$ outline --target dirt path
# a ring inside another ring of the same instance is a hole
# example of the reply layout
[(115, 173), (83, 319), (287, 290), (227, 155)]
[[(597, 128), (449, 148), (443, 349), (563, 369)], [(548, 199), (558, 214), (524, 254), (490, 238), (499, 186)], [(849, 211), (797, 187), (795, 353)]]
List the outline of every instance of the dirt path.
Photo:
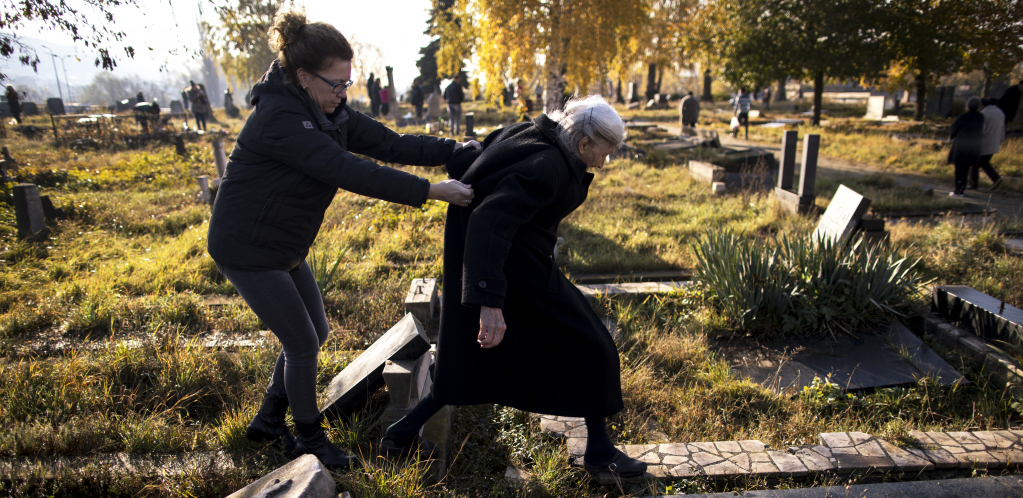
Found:
[[(949, 183), (923, 175), (910, 173), (894, 173), (877, 169), (867, 165), (836, 157), (820, 156), (818, 160), (818, 175), (822, 177), (838, 178), (854, 176), (864, 176), (881, 172), (891, 175), (898, 184), (908, 186), (918, 185), (924, 189), (934, 188), (935, 195), (945, 195), (953, 188)], [(1014, 220), (1023, 222), (1023, 194), (1001, 190), (990, 193), (985, 187), (978, 190), (967, 191), (965, 202), (981, 208), (997, 208), (996, 216), (1000, 220)], [(749, 141), (733, 138), (729, 135), (723, 133), (720, 137), (722, 145), (736, 147), (757, 147), (771, 151), (781, 161), (781, 144)], [(658, 123), (659, 126), (674, 134), (681, 134), (681, 128), (676, 124), (668, 123)], [(801, 152), (801, 146), (797, 157), (797, 165)]]

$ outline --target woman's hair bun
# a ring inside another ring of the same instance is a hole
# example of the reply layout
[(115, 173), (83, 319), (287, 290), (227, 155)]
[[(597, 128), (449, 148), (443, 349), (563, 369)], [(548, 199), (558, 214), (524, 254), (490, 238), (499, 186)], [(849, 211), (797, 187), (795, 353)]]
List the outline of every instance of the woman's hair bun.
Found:
[(296, 39), (298, 33), (303, 27), (307, 25), (307, 18), (304, 11), (291, 8), (281, 8), (275, 15), (271, 26), (268, 33), (269, 37), (269, 45), (271, 49), (278, 51), (291, 46)]

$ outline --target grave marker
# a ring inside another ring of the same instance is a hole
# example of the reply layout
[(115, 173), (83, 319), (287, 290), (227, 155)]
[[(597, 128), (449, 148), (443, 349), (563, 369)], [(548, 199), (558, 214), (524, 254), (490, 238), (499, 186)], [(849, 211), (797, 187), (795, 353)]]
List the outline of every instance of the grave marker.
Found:
[(782, 159), (779, 169), (779, 187), (774, 190), (775, 195), (786, 209), (794, 213), (807, 213), (814, 209), (815, 195), (815, 182), (817, 159), (819, 148), (820, 136), (815, 134), (805, 135), (800, 180), (797, 191), (792, 191), (793, 185), (795, 160), (798, 138), (798, 132), (793, 130), (784, 131), (782, 145)]
[(54, 115), (65, 115), (66, 113), (64, 104), (61, 98), (48, 98), (46, 102), (49, 114)]
[(882, 120), (884, 116), (885, 105), (886, 97), (882, 95), (877, 96), (872, 96), (868, 97), (867, 108), (864, 119), (871, 120)]
[(438, 300), (437, 279), (433, 278), (423, 278), (421, 279), (413, 279), (411, 283), (410, 288), (405, 299), (405, 310), (413, 315), (421, 322), (426, 322), (430, 320), (435, 316), (436, 304)]
[(323, 465), (315, 455), (307, 454), (295, 459), (227, 497), (230, 498), (337, 498), (335, 491), (336, 484), (330, 473)]
[(421, 323), (413, 315), (409, 313), (335, 377), (328, 386), (326, 393), (326, 399), (320, 411), (330, 418), (336, 418), (342, 415), (348, 416), (357, 410), (368, 400), (369, 396), (385, 384), (383, 373), (387, 361), (415, 360), (428, 351), (430, 347)]
[(441, 110), (441, 98), (439, 92), (434, 91), (430, 95), (427, 100), (427, 120), (436, 120), (440, 116)]
[(638, 103), (639, 99), (636, 90), (636, 84), (633, 82), (629, 82), (628, 87), (626, 99), (629, 104), (634, 103)]
[(14, 200), (18, 233), (19, 238), (31, 238), (37, 241), (43, 241), (48, 237), (49, 231), (45, 224), (45, 214), (36, 184), (19, 184), (14, 187)]
[(465, 129), (466, 131), (462, 141), (475, 140), (476, 138), (476, 134), (474, 130), (474, 112), (466, 112), (464, 116)]
[(170, 105), (170, 113), (184, 113), (184, 108), (182, 102), (179, 100), (172, 100), (169, 105)]
[(211, 198), (210, 196), (209, 183), (209, 179), (208, 175), (201, 175), (196, 178), (198, 184), (200, 188), (198, 196), (199, 201), (205, 203), (209, 203)]
[(870, 204), (870, 200), (841, 184), (821, 219), (814, 233), (814, 238), (829, 239), (837, 243), (847, 237), (855, 230)]
[(788, 130), (783, 132), (782, 145), (782, 158), (779, 170), (779, 189), (791, 190), (793, 186), (794, 171), (798, 137), (798, 131), (792, 130)]
[(63, 209), (55, 207), (49, 196), (40, 196), (40, 199), (46, 221), (52, 221), (61, 220), (66, 218), (66, 214)]
[(176, 154), (183, 157), (186, 157), (188, 153), (184, 142), (184, 137), (181, 135), (176, 135), (175, 138), (175, 144)]
[(934, 286), (931, 310), (958, 324), (975, 335), (989, 341), (1003, 341), (1011, 343), (1019, 347), (1023, 347), (1023, 310), (967, 286), (955, 285)]
[(432, 380), (429, 369), (432, 362), (432, 356), (430, 352), (425, 352), (418, 359), (410, 360), (388, 360), (385, 364), (382, 374), (389, 394), (389, 402), (380, 419), (381, 431), (385, 432), (388, 427), (408, 414), (432, 388)]
[(815, 182), (817, 163), (820, 144), (820, 134), (807, 134), (804, 138), (802, 161), (801, 168), (800, 183), (798, 193), (802, 197), (811, 196), (815, 196)]
[(214, 139), (212, 143), (213, 146), (215, 163), (218, 174), (218, 178), (222, 179), (226, 173), (226, 168), (227, 158), (224, 149), (222, 139)]

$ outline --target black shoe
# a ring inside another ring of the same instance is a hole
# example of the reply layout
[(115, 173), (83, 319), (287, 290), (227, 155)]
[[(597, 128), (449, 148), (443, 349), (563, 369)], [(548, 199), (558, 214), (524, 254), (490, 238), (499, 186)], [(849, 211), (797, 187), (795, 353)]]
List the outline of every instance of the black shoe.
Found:
[(993, 191), (995, 190), (1002, 184), (1003, 180), (1001, 177), (994, 181), (992, 186), (989, 190)]
[(253, 420), (249, 423), (246, 429), (246, 439), (256, 442), (272, 441), (285, 451), (291, 453), (295, 450), (296, 439), (289, 431), (285, 422), (285, 417), (289, 404), (286, 396), (265, 394), (260, 408)]
[(424, 460), (428, 460), (433, 458), (437, 449), (437, 445), (430, 441), (423, 439), (418, 435), (415, 435), (411, 443), (400, 447), (395, 441), (388, 437), (384, 437), (381, 441), (380, 448), (380, 455), (390, 459), (396, 459), (409, 458), (414, 456)]
[(297, 440), (294, 452), (295, 457), (313, 453), (326, 467), (338, 470), (348, 469), (355, 462), (355, 458), (339, 449), (329, 441), (321, 426), (321, 416), (309, 421), (294, 420), (297, 436)]
[(591, 465), (584, 460), (584, 469), (591, 474), (605, 473), (609, 473), (616, 477), (627, 478), (640, 477), (644, 475), (647, 469), (647, 464), (636, 459), (629, 457), (619, 450), (610, 460), (599, 465)]

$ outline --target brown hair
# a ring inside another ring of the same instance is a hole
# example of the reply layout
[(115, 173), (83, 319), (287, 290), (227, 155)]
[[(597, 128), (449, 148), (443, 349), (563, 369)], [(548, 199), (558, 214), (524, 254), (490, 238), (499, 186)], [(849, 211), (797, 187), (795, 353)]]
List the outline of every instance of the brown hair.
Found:
[(281, 65), (290, 81), (295, 81), (297, 68), (301, 68), (312, 71), (318, 71), (324, 69), (333, 57), (347, 62), (353, 59), (354, 53), (348, 41), (334, 26), (322, 22), (308, 23), (304, 12), (290, 8), (281, 8), (275, 15), (271, 26), (268, 31), (270, 48), (278, 52), (277, 56)]

